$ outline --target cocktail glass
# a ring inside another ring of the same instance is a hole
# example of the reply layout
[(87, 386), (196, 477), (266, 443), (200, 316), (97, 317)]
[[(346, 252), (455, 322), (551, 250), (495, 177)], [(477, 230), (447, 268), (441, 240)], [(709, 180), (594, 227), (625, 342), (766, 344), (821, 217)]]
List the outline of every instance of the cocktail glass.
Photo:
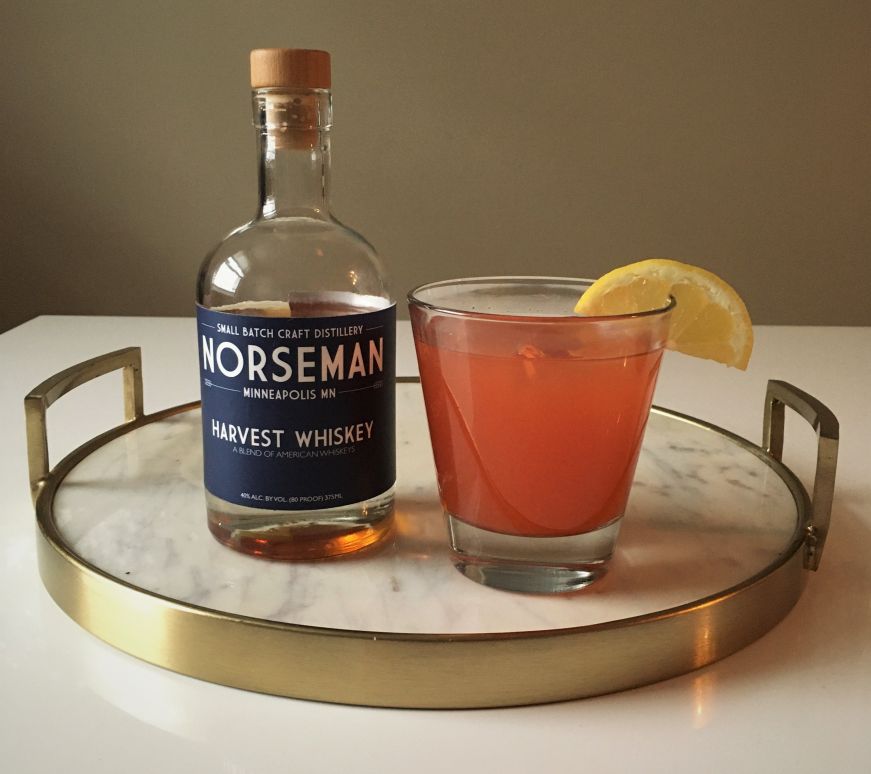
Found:
[(669, 326), (673, 299), (661, 308), (641, 313), (601, 317), (582, 317), (571, 312), (590, 280), (537, 277), (482, 277), (428, 283), (410, 292), (408, 300), (441, 500), (446, 516), (454, 564), (466, 577), (489, 586), (520, 592), (545, 593), (577, 591), (605, 574), (626, 507)]

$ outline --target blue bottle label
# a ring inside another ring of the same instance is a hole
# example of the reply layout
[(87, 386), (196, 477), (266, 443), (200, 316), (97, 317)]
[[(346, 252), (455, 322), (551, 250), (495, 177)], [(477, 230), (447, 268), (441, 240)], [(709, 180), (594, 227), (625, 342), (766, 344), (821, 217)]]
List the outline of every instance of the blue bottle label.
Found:
[(395, 483), (395, 304), (376, 311), (332, 317), (260, 317), (211, 310), (198, 306), (197, 318), (202, 406), (205, 487), (214, 495), (236, 505), (275, 510), (309, 510), (340, 507), (369, 499), (389, 489)]

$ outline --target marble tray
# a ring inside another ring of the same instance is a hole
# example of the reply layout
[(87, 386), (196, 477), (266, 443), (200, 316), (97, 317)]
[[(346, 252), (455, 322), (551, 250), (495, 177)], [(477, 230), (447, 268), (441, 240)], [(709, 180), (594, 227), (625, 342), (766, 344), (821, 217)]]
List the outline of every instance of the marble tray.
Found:
[[(215, 542), (206, 526), (201, 464), (200, 414), (196, 403), (143, 418), (133, 405), (131, 422), (79, 449), (34, 487), (41, 530), (40, 567), (45, 584), (60, 606), (89, 630), (123, 650), (162, 666), (215, 682), (284, 695), (343, 702), (393, 706), (490, 706), (558, 700), (622, 689), (693, 669), (729, 654), (764, 633), (789, 611), (803, 588), (810, 501), (800, 483), (778, 460), (754, 445), (698, 421), (657, 408), (651, 414), (629, 507), (611, 569), (605, 579), (573, 595), (548, 597), (513, 594), (474, 584), (457, 573), (450, 562), (419, 385), (408, 381), (398, 385), (398, 469), (396, 530), (380, 551), (341, 562), (277, 563), (242, 555)], [(136, 381), (128, 381), (128, 404), (135, 404)], [(124, 365), (138, 377), (138, 363)]]

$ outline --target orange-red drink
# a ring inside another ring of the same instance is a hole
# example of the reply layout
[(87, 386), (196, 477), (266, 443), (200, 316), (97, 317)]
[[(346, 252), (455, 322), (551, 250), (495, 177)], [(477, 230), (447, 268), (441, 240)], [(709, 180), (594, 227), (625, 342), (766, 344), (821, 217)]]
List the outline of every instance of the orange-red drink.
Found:
[[(446, 513), (457, 567), (478, 581), (515, 590), (564, 591), (584, 586), (604, 571), (625, 509), (667, 334), (670, 306), (652, 313), (596, 318), (577, 317), (570, 311), (589, 282), (540, 278), (484, 278), (432, 283), (410, 294), (410, 309), (441, 498)], [(530, 584), (530, 575), (547, 580)]]
[(575, 535), (604, 525), (624, 512), (661, 356), (661, 349), (623, 357), (590, 358), (543, 354), (533, 346), (500, 355), (462, 353), (417, 342), (417, 351), (429, 414), (433, 449), (438, 465), (441, 494), (446, 510), (481, 528), (514, 535), (537, 536)]

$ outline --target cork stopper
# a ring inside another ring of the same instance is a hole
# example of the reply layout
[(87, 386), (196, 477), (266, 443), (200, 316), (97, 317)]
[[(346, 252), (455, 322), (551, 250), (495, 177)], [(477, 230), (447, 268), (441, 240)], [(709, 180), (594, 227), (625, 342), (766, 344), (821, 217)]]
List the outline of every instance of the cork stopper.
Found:
[(275, 48), (252, 50), (250, 56), (251, 85), (253, 89), (274, 88), (330, 89), (331, 83), (330, 56), (328, 52), (319, 50)]

